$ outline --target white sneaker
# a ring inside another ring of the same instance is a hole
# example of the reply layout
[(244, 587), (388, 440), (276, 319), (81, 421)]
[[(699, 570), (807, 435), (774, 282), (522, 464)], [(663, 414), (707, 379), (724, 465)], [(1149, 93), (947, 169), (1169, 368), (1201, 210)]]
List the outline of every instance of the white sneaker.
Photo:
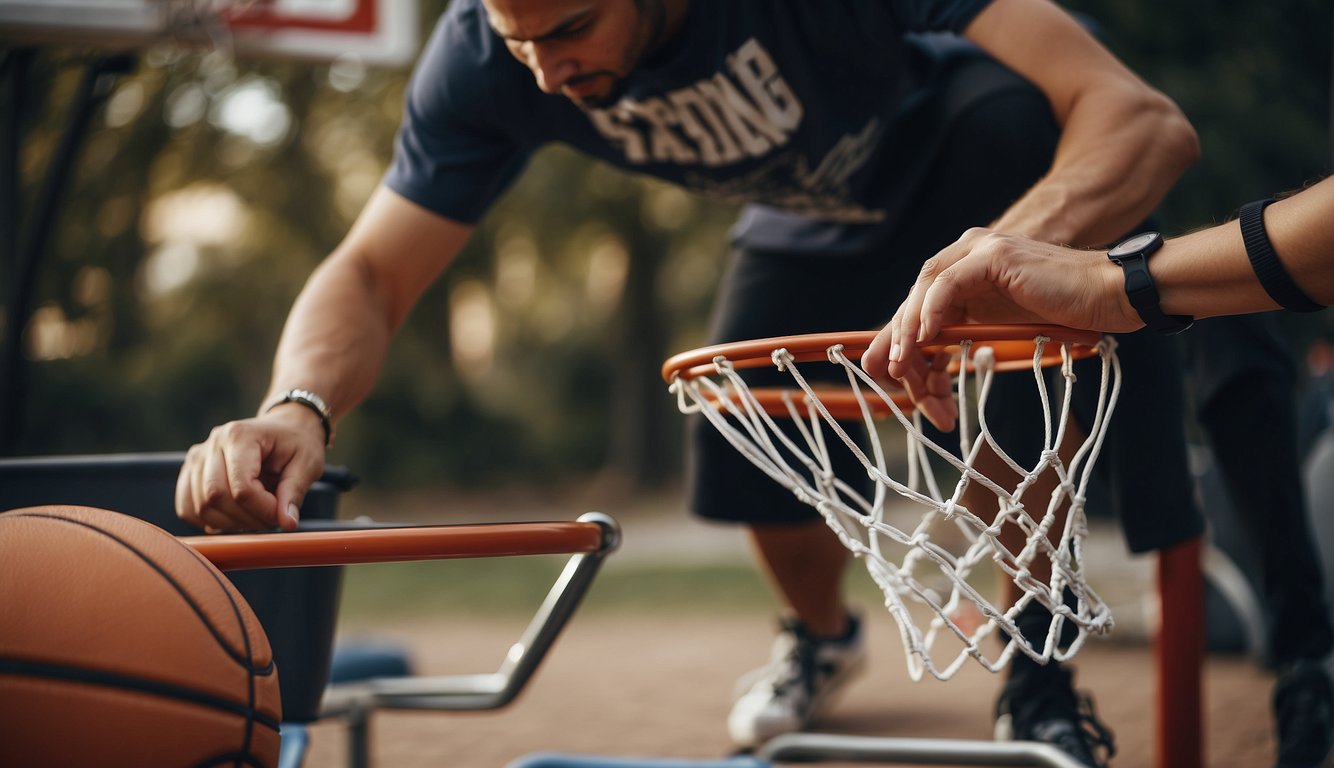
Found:
[(729, 735), (739, 747), (754, 747), (778, 735), (802, 729), (832, 702), (836, 693), (865, 666), (866, 654), (859, 617), (849, 616), (849, 627), (845, 639), (823, 640), (811, 638), (803, 625), (795, 620), (783, 620), (769, 664), (745, 675), (737, 683), (738, 694), (728, 719)]

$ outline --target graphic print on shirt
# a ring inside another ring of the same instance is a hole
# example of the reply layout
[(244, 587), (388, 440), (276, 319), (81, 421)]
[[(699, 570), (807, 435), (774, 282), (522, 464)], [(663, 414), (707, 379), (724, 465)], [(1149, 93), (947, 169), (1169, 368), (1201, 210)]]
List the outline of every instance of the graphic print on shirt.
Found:
[(858, 133), (845, 135), (817, 162), (787, 145), (804, 117), (804, 107), (782, 75), (770, 53), (752, 37), (728, 56), (725, 70), (664, 95), (638, 100), (627, 97), (612, 107), (586, 110), (591, 122), (605, 139), (620, 149), (630, 166), (652, 163), (716, 167), (764, 157), (764, 163), (746, 173), (723, 181), (701, 174), (688, 173), (683, 182), (693, 190), (734, 202), (759, 202), (818, 219), (862, 223), (882, 220), (884, 211), (866, 209), (852, 201), (847, 181), (867, 163), (883, 131), (879, 120), (871, 119)]

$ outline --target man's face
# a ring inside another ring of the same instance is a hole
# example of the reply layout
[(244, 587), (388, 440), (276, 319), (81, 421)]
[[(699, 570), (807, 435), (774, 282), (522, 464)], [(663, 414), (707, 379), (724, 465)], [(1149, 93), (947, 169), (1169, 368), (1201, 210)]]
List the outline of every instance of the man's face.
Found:
[(609, 106), (620, 97), (624, 80), (661, 32), (661, 0), (485, 0), (491, 27), (505, 42), (510, 52), (530, 69), (542, 91), (553, 94), (559, 93), (583, 106), (596, 107)]

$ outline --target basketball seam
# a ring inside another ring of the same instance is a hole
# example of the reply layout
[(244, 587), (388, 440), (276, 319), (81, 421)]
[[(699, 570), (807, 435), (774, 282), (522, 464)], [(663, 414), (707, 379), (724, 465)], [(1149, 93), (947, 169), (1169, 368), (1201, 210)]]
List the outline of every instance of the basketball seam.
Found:
[[(218, 646), (247, 673), (247, 700), (245, 724), (241, 748), (243, 752), (249, 750), (253, 737), (254, 721), (262, 717), (267, 720), (256, 708), (256, 677), (261, 671), (251, 662), (250, 632), (232, 595), (219, 580), (219, 574), (211, 567), (206, 570), (220, 586), (241, 630), (245, 656), (241, 657), (229, 646), (199, 605), (174, 577), (147, 555), (132, 544), (111, 532), (86, 522), (56, 515), (37, 513), (25, 513), (15, 517), (34, 517), (75, 524), (103, 535), (123, 546), (160, 575), (182, 598), (213, 637)], [(272, 659), (262, 671), (266, 676), (272, 672), (274, 665)], [(204, 560), (193, 548), (180, 543), (194, 556)]]
[(6, 675), (44, 679), (62, 680), (125, 690), (131, 690), (163, 697), (185, 701), (245, 717), (247, 724), (256, 721), (273, 730), (279, 730), (280, 722), (247, 706), (228, 700), (222, 697), (175, 684), (134, 676), (90, 668), (15, 659), (0, 658), (0, 675)]
[[(232, 649), (199, 605), (174, 577), (136, 547), (113, 533), (84, 522), (58, 516), (38, 513), (28, 513), (19, 517), (37, 517), (79, 525), (108, 537), (125, 547), (161, 575), (186, 602), (228, 656), (246, 669), (252, 671), (260, 671), (257, 667), (239, 653)], [(230, 593), (223, 591), (234, 612), (239, 614)], [(249, 651), (248, 634), (242, 621), (244, 644)], [(271, 662), (265, 666), (265, 670), (272, 666)], [(210, 572), (211, 576), (217, 577)]]
[[(215, 582), (227, 597), (237, 621), (241, 628), (246, 658), (251, 658), (250, 628), (231, 594), (220, 572), (216, 568), (210, 567), (205, 570), (212, 576)], [(255, 712), (256, 686), (256, 669), (252, 666), (247, 666), (247, 692), (250, 711)], [(249, 751), (253, 737), (253, 721), (247, 718), (242, 747), (243, 751)], [(187, 550), (202, 563), (208, 564), (208, 560), (194, 548), (186, 546)], [(266, 676), (272, 672), (274, 665), (272, 659), (264, 672)]]

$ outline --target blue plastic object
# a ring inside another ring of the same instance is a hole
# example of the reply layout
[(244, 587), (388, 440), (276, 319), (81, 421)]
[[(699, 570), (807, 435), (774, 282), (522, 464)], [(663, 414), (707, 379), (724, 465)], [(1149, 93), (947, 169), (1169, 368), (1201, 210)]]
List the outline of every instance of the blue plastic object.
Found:
[(716, 760), (653, 759), (561, 754), (553, 753), (538, 753), (520, 759), (509, 764), (508, 768), (772, 768), (772, 764), (754, 757), (740, 756)]

